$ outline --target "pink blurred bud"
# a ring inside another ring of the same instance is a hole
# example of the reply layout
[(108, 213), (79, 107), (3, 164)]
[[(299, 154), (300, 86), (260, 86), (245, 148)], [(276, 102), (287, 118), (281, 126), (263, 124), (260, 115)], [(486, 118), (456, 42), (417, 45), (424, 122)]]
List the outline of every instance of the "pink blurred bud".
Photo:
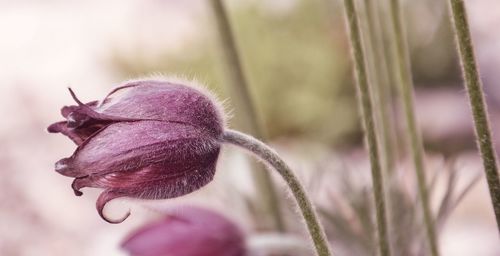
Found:
[[(75, 178), (71, 186), (77, 196), (83, 195), (79, 190), (84, 187), (104, 188), (104, 192), (99, 197), (96, 203), (98, 211), (102, 218), (111, 223), (121, 223), (128, 215), (117, 221), (108, 220), (103, 214), (103, 209), (106, 203), (117, 197), (128, 197), (144, 199), (163, 199), (177, 197), (193, 192), (211, 181), (214, 175), (224, 127), (223, 110), (211, 96), (195, 87), (161, 81), (146, 80), (127, 83), (113, 90), (101, 102), (93, 101), (83, 105), (70, 89), (71, 94), (78, 105), (62, 107), (61, 113), (66, 120), (49, 125), (48, 131), (52, 133), (62, 133), (79, 145), (71, 157), (62, 159), (56, 163), (55, 168), (60, 174)], [(114, 96), (118, 91), (123, 91), (122, 96)]]
[(177, 212), (166, 217), (156, 222), (146, 225), (135, 231), (122, 243), (122, 247), (133, 256), (227, 256), (244, 256), (246, 251), (245, 246), (244, 236), (240, 229), (232, 222), (221, 215), (215, 212), (200, 208), (194, 207), (183, 208)]

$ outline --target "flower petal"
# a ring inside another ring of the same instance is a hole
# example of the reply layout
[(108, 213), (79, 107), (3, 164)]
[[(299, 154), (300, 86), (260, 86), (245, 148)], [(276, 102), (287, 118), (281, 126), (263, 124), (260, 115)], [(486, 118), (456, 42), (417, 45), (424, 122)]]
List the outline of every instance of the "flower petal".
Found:
[(83, 141), (84, 139), (75, 132), (74, 129), (70, 128), (67, 126), (67, 122), (63, 121), (59, 122), (57, 122), (50, 125), (46, 130), (50, 133), (61, 133), (65, 135), (71, 139), (75, 144), (80, 145)]
[(62, 121), (53, 124), (48, 127), (47, 131), (51, 133), (61, 133), (71, 139), (75, 144), (80, 145), (87, 139), (106, 125), (105, 123), (101, 124), (89, 124), (83, 127), (75, 128), (69, 127), (68, 122)]
[(137, 122), (123, 122), (110, 124), (78, 147), (74, 154), (65, 163), (68, 170), (79, 175), (72, 177), (81, 177), (96, 174), (103, 174), (113, 172), (122, 172), (138, 170), (151, 165), (184, 165), (190, 161), (199, 162), (217, 155), (220, 147), (219, 141), (200, 129), (187, 125), (157, 121), (139, 121)]
[(129, 211), (121, 218), (116, 220), (112, 220), (108, 218), (104, 215), (104, 208), (107, 203), (112, 200), (121, 197), (125, 196), (124, 194), (111, 190), (105, 190), (105, 191), (101, 193), (96, 202), (96, 207), (98, 212), (102, 219), (112, 224), (118, 224), (122, 222), (127, 219), (130, 215), (130, 211)]
[(214, 155), (214, 159), (206, 159), (206, 162), (202, 162), (185, 167), (179, 173), (180, 169), (174, 169), (168, 164), (161, 166), (150, 166), (138, 171), (116, 172), (110, 173), (103, 175), (91, 175), (84, 177), (77, 178), (73, 181), (72, 186), (76, 196), (82, 196), (81, 188), (85, 187), (106, 188), (97, 201), (97, 206), (100, 216), (109, 223), (119, 223), (126, 219), (127, 216), (119, 220), (110, 220), (104, 216), (103, 211), (104, 205), (111, 200), (118, 197), (129, 197), (143, 199), (166, 199), (181, 196), (192, 192), (202, 187), (208, 183), (213, 179), (215, 172), (215, 161), (218, 155)]
[(243, 233), (234, 223), (218, 213), (206, 209), (195, 207), (186, 207), (174, 212), (162, 219), (144, 226), (138, 230), (134, 232), (122, 242), (122, 247), (133, 256), (153, 256), (164, 255), (187, 256), (244, 256), (246, 251)]
[[(131, 118), (115, 116), (97, 112), (94, 108), (95, 105), (97, 105), (97, 101), (94, 101), (88, 104), (84, 104), (79, 100), (74, 92), (71, 88), (68, 88), (70, 93), (72, 97), (79, 106), (76, 108), (71, 108), (71, 112), (67, 114), (68, 119), (69, 119), (71, 115), (75, 115), (71, 118), (75, 120), (68, 120), (75, 123), (75, 127), (81, 125), (87, 121), (93, 119), (99, 120), (114, 121), (132, 121), (143, 120), (140, 118)], [(63, 117), (65, 113), (66, 115), (66, 111), (62, 111)], [(106, 103), (106, 100), (102, 102)]]
[[(77, 105), (69, 105), (71, 106), (66, 106), (62, 107), (61, 111), (61, 115), (66, 118), (70, 113), (78, 109), (80, 107)], [(86, 105), (90, 107), (93, 107), (97, 106), (99, 102), (97, 101), (92, 101), (85, 104)]]
[[(221, 135), (224, 126), (221, 107), (215, 105), (215, 101), (208, 95), (193, 87), (189, 86), (159, 81), (150, 80), (146, 81), (131, 82), (115, 89), (105, 98), (106, 102), (94, 109), (99, 113), (117, 118), (122, 118), (146, 120), (157, 120), (184, 123), (199, 127), (207, 130), (215, 134)], [(123, 96), (112, 99), (108, 98), (115, 92), (123, 89), (127, 89)]]
[(164, 199), (178, 197), (192, 192), (202, 187), (208, 183), (214, 178), (216, 161), (218, 152), (214, 152), (211, 158), (206, 157), (204, 161), (193, 161), (189, 164), (164, 163), (150, 166), (138, 170), (122, 172), (122, 171), (108, 173), (101, 175), (92, 175), (76, 178), (73, 183), (72, 187), (77, 195), (81, 195), (80, 189), (84, 187), (89, 187), (111, 189), (123, 193), (125, 196), (142, 199)]

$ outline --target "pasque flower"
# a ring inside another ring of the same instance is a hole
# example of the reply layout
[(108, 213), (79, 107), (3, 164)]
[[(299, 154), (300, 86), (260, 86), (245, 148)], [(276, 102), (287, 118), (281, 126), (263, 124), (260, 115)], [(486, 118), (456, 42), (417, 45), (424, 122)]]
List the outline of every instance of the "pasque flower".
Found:
[(145, 199), (163, 199), (177, 197), (194, 191), (211, 181), (214, 175), (224, 127), (224, 120), (222, 108), (208, 93), (199, 88), (177, 83), (151, 80), (129, 82), (112, 90), (102, 101), (93, 101), (83, 104), (70, 89), (71, 94), (78, 105), (64, 106), (60, 112), (66, 120), (49, 125), (48, 131), (54, 133), (62, 133), (75, 142), (78, 146), (72, 156), (62, 159), (55, 164), (56, 171), (63, 175), (75, 178), (71, 186), (77, 196), (82, 195), (81, 188), (90, 187), (105, 189), (95, 203), (101, 217), (112, 224), (122, 222), (128, 215), (119, 220), (108, 220), (103, 213), (104, 205), (111, 200), (120, 197), (127, 197)]
[(202, 208), (196, 207), (180, 208), (176, 211), (155, 222), (146, 225), (133, 232), (126, 238), (122, 244), (122, 248), (126, 250), (131, 256), (167, 256), (171, 255), (180, 256), (244, 256), (246, 253), (244, 236), (241, 230), (230, 220), (216, 212)]

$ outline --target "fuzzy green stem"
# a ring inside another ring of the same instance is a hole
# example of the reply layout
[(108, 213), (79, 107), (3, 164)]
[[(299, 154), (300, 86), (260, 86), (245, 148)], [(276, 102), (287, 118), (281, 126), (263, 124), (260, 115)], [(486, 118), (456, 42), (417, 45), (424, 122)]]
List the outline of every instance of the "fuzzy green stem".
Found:
[(354, 63), (357, 83), (358, 101), (361, 107), (361, 115), (365, 132), (365, 136), (367, 141), (371, 166), (373, 187), (376, 210), (376, 215), (380, 256), (389, 256), (390, 252), (386, 214), (386, 209), (384, 196), (383, 179), (379, 157), (377, 140), (375, 131), (374, 116), (373, 109), (368, 82), (366, 67), (366, 63), (362, 46), (360, 30), (354, 0), (345, 0), (344, 3), (347, 23), (350, 36), (351, 46), (351, 51)]
[(423, 147), (419, 132), (417, 127), (417, 123), (415, 115), (413, 97), (413, 84), (409, 61), (408, 52), (401, 16), (401, 9), (399, 4), (399, 0), (391, 0), (391, 16), (396, 43), (396, 65), (393, 66), (398, 70), (398, 81), (400, 85), (400, 90), (403, 102), (407, 129), (414, 166), (417, 178), (417, 184), (419, 197), (422, 203), (422, 207), (426, 232), (430, 250), (432, 256), (439, 256), (438, 245), (433, 217), (431, 211), (430, 202), (426, 182), (426, 178), (424, 166), (424, 156)]
[(304, 219), (318, 256), (332, 256), (324, 230), (319, 222), (317, 215), (310, 200), (308, 198), (304, 189), (297, 178), (289, 167), (274, 150), (262, 142), (249, 135), (233, 130), (225, 130), (223, 137), (223, 141), (243, 148), (251, 152), (274, 168), (283, 178), (290, 188), (302, 213)]
[(378, 15), (377, 23), (380, 29), (380, 35), (382, 38), (381, 46), (383, 55), (383, 59), (386, 67), (388, 87), (387, 92), (390, 102), (388, 102), (390, 109), (389, 111), (393, 121), (391, 129), (393, 132), (392, 136), (399, 139), (393, 141), (394, 155), (396, 163), (407, 151), (405, 138), (401, 135), (401, 131), (398, 126), (400, 119), (400, 117), (396, 114), (400, 108), (400, 105), (398, 93), (398, 84), (399, 86), (398, 77), (399, 77), (397, 67), (395, 67), (396, 63), (393, 49), (395, 49), (395, 41), (390, 24), (392, 24), (388, 16), (385, 4), (379, 4), (377, 10), (380, 15)]
[[(231, 81), (231, 93), (234, 100), (236, 110), (238, 115), (241, 127), (247, 132), (257, 137), (264, 138), (264, 133), (251, 98), (248, 85), (239, 56), (237, 48), (225, 8), (221, 0), (210, 0), (214, 11), (220, 37), (220, 41), (226, 58), (227, 66), (229, 70), (228, 74)], [(264, 201), (263, 205), (271, 214), (273, 218), (276, 230), (281, 231), (285, 231), (285, 224), (281, 214), (280, 203), (272, 178), (269, 173), (265, 171), (263, 167), (259, 165), (257, 170), (253, 171), (253, 176), (258, 193), (260, 193), (259, 198)]]
[(373, 76), (372, 82), (374, 90), (373, 93), (376, 98), (380, 122), (380, 136), (381, 144), (384, 160), (384, 170), (389, 173), (391, 173), (394, 166), (394, 154), (392, 136), (393, 132), (389, 112), (390, 101), (388, 95), (389, 88), (388, 83), (387, 64), (382, 51), (382, 38), (379, 31), (377, 15), (377, 11), (375, 10), (373, 0), (365, 0), (366, 16), (366, 20), (368, 24), (367, 32), (368, 36), (368, 44), (371, 55), (371, 61), (369, 62)]
[(478, 69), (475, 61), (474, 52), (471, 36), (468, 23), (465, 5), (462, 0), (450, 0), (451, 14), (454, 26), (455, 36), (457, 43), (462, 66), (462, 70), (471, 106), (475, 129), (477, 142), (483, 161), (484, 168), (495, 215), (498, 229), (500, 233), (500, 181), (498, 171), (496, 155), (493, 145), (491, 132), (488, 119), (487, 110)]

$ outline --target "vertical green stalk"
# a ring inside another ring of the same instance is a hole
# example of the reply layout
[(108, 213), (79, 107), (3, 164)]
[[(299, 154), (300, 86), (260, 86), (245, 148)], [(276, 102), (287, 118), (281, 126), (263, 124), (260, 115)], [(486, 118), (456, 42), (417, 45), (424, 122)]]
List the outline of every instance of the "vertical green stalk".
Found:
[(483, 160), (484, 170), (486, 174), (490, 195), (494, 210), (498, 229), (500, 232), (500, 182), (495, 151), (493, 146), (491, 133), (488, 120), (487, 109), (477, 66), (475, 60), (473, 46), (468, 23), (465, 5), (462, 0), (450, 0), (451, 14), (454, 25), (455, 36), (457, 43), (462, 66), (462, 70), (472, 110), (473, 117), (478, 146)]
[[(249, 88), (240, 59), (234, 37), (226, 11), (221, 0), (211, 0), (211, 4), (214, 11), (223, 51), (226, 56), (227, 66), (229, 70), (228, 74), (232, 84), (231, 89), (231, 93), (236, 107), (236, 111), (241, 114), (236, 115), (243, 118), (240, 121), (243, 130), (253, 135), (261, 138), (265, 137), (249, 92)], [(264, 201), (263, 205), (272, 215), (276, 229), (280, 231), (285, 231), (285, 224), (281, 214), (280, 203), (272, 178), (269, 173), (265, 171), (262, 165), (259, 165), (259, 170), (255, 170), (253, 173), (257, 191), (260, 195), (260, 199)]]
[(389, 85), (388, 84), (387, 64), (382, 51), (382, 38), (380, 34), (378, 25), (377, 12), (374, 7), (372, 0), (365, 0), (366, 18), (368, 25), (367, 31), (368, 37), (368, 46), (371, 53), (371, 57), (369, 63), (373, 71), (372, 82), (374, 90), (373, 93), (376, 98), (376, 104), (380, 118), (380, 136), (384, 159), (384, 170), (389, 173), (391, 173), (394, 166), (394, 154), (392, 137), (393, 138), (392, 124), (388, 110), (390, 100), (388, 96)]
[(356, 10), (354, 0), (345, 0), (344, 3), (346, 16), (346, 20), (349, 32), (351, 44), (351, 52), (354, 63), (357, 83), (358, 99), (361, 109), (361, 115), (365, 132), (365, 137), (367, 141), (371, 166), (373, 186), (374, 195), (376, 210), (376, 215), (380, 256), (390, 256), (390, 251), (387, 224), (382, 173), (381, 172), (381, 166), (379, 157), (378, 146), (375, 129), (374, 118), (374, 112), (370, 95), (367, 74), (367, 67), (361, 41), (361, 37), (358, 19)]
[(398, 70), (398, 81), (400, 85), (400, 91), (403, 102), (407, 129), (414, 166), (417, 178), (419, 196), (422, 203), (422, 207), (426, 232), (429, 245), (432, 256), (438, 256), (439, 254), (434, 222), (431, 211), (430, 202), (426, 182), (426, 177), (424, 167), (424, 156), (423, 147), (419, 132), (417, 127), (413, 99), (413, 83), (410, 69), (410, 65), (407, 46), (401, 16), (401, 9), (399, 4), (399, 0), (391, 0), (391, 15), (396, 44), (396, 65), (393, 66)]
[(386, 1), (382, 1), (382, 3), (378, 4), (377, 9), (374, 13), (381, 13), (379, 14), (376, 22), (380, 29), (381, 43), (381, 47), (387, 75), (387, 81), (389, 85), (387, 88), (388, 99), (390, 100), (389, 105), (389, 112), (393, 121), (391, 129), (394, 133), (391, 135), (399, 139), (393, 141), (394, 155), (394, 161), (397, 162), (407, 149), (405, 144), (407, 143), (402, 135), (398, 125), (400, 118), (396, 113), (400, 106), (399, 98), (397, 94), (399, 82), (397, 68), (395, 67), (396, 63), (393, 49), (395, 49), (395, 41), (394, 36), (391, 30), (392, 28), (390, 24), (392, 24), (391, 19), (387, 13)]

